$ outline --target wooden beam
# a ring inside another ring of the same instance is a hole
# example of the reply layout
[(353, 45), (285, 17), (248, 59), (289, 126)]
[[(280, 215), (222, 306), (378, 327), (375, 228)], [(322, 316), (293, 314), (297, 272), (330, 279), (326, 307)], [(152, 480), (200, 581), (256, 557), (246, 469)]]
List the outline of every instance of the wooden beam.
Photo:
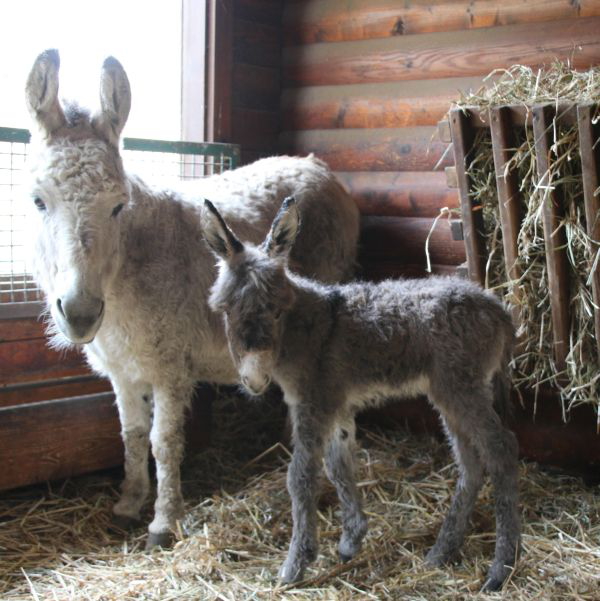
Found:
[[(552, 327), (554, 343), (554, 355), (557, 371), (563, 371), (568, 350), (569, 330), (569, 301), (568, 268), (565, 248), (566, 242), (564, 228), (560, 224), (564, 210), (559, 189), (547, 189), (545, 196), (542, 215), (550, 297), (552, 318)], [(536, 158), (539, 186), (542, 190), (550, 184), (549, 173), (551, 159), (550, 154), (551, 140), (552, 106), (535, 106), (532, 111), (533, 115), (533, 129), (535, 141)]]
[(284, 39), (288, 45), (322, 42), (334, 42), (403, 36), (431, 32), (474, 29), (520, 23), (531, 23), (543, 21), (556, 21), (576, 18), (582, 16), (600, 16), (600, 5), (592, 0), (504, 0), (497, 2), (486, 0), (449, 0), (445, 1), (415, 0), (400, 2), (393, 0), (348, 1), (341, 3), (337, 0), (286, 1), (284, 13)]
[[(434, 219), (420, 218), (384, 217), (361, 217), (361, 226), (359, 248), (360, 263), (366, 260), (373, 262), (377, 260), (386, 261), (393, 261), (400, 263), (425, 265), (425, 242), (432, 229)], [(440, 219), (431, 235), (429, 243), (429, 251), (431, 262), (440, 265), (457, 265), (465, 261), (465, 252), (463, 242), (453, 240), (451, 229), (447, 219)]]
[(570, 60), (573, 68), (584, 69), (597, 64), (600, 47), (598, 32), (600, 28), (600, 17), (591, 17), (584, 19), (513, 25), (458, 32), (426, 34), (365, 41), (297, 46), (284, 49), (283, 64), (284, 86), (338, 85), (485, 75), (497, 68), (503, 68), (515, 62), (534, 67), (546, 65), (559, 58)]
[(326, 161), (334, 171), (432, 171), (437, 167), (442, 168), (452, 163), (452, 157), (446, 144), (431, 138), (436, 131), (435, 127), (404, 128), (316, 130), (293, 132), (284, 132), (280, 137), (280, 148), (285, 152), (300, 154), (314, 153), (320, 158)]
[(452, 143), (457, 179), (459, 190), (465, 249), (470, 279), (483, 285), (485, 281), (485, 264), (486, 258), (485, 243), (483, 235), (484, 229), (482, 210), (481, 204), (474, 201), (470, 196), (471, 184), (470, 179), (467, 174), (468, 163), (471, 159), (474, 139), (474, 130), (469, 121), (469, 117), (461, 109), (453, 109), (450, 114), (450, 125), (452, 136)]
[(444, 172), (373, 172), (336, 172), (336, 175), (354, 199), (362, 215), (400, 217), (436, 217), (442, 207), (459, 208), (458, 191), (447, 187)]
[(208, 0), (208, 14), (207, 85), (207, 135), (206, 140), (210, 142), (231, 142), (232, 75), (233, 69), (233, 0)]
[[(498, 197), (498, 201), (503, 244), (505, 269), (508, 279), (514, 282), (520, 278), (521, 274), (518, 263), (518, 235), (521, 223), (521, 210), (522, 198), (519, 190), (518, 173), (516, 169), (509, 170), (507, 166), (514, 153), (516, 144), (514, 133), (514, 126), (511, 120), (510, 113), (504, 108), (491, 108), (489, 117)], [(518, 288), (512, 285), (510, 291), (513, 296), (513, 301), (518, 299)]]
[[(581, 159), (587, 234), (595, 244), (590, 263), (590, 272), (595, 264), (600, 242), (600, 199), (597, 192), (600, 182), (600, 150), (598, 144), (600, 137), (600, 129), (598, 125), (593, 123), (594, 107), (587, 105), (579, 105), (577, 109), (578, 117), (579, 142)], [(596, 343), (598, 348), (598, 355), (600, 360), (600, 266), (597, 266), (592, 276), (592, 293), (595, 306), (594, 311), (594, 319)]]

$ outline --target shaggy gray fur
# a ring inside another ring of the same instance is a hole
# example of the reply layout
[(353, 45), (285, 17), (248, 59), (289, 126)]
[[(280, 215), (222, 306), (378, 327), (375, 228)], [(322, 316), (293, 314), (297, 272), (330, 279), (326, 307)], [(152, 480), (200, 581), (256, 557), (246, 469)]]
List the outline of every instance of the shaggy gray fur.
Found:
[(342, 505), (343, 526), (339, 549), (342, 560), (350, 559), (360, 548), (367, 526), (355, 483), (352, 453), (355, 411), (391, 396), (426, 394), (441, 415), (459, 467), (458, 487), (436, 542), (426, 560), (437, 567), (457, 557), (484, 474), (487, 469), (495, 490), (497, 534), (495, 557), (485, 586), (489, 591), (500, 587), (512, 569), (519, 546), (520, 527), (517, 503), (517, 443), (514, 434), (506, 428), (500, 416), (509, 409), (508, 365), (513, 347), (514, 331), (509, 315), (492, 294), (463, 279), (435, 277), (422, 280), (392, 280), (376, 284), (324, 285), (289, 272), (285, 261), (298, 232), (299, 215), (294, 201), (287, 199), (261, 248), (232, 242), (234, 235), (211, 207), (205, 212), (205, 228), (212, 231), (208, 241), (220, 238), (221, 245), (211, 245), (219, 261), (220, 272), (209, 299), (212, 309), (223, 313), (230, 349), (244, 385), (254, 394), (262, 392), (273, 378), (281, 387), (292, 418), (294, 450), (288, 474), (288, 488), (292, 499), (293, 533), (289, 553), (279, 575), (284, 582), (298, 581), (317, 553), (316, 480), (323, 454), (329, 479), (335, 484)]
[(92, 114), (71, 104), (65, 110), (58, 100), (59, 53), (50, 49), (37, 58), (27, 81), (26, 100), (37, 128), (32, 139), (30, 218), (35, 277), (45, 292), (56, 346), (80, 344), (92, 369), (110, 378), (115, 391), (125, 449), (125, 480), (114, 513), (122, 519), (137, 519), (149, 494), (148, 455), (150, 443), (157, 467), (157, 495), (154, 518), (149, 527), (149, 543), (163, 543), (183, 513), (179, 468), (183, 452), (183, 415), (197, 380), (236, 385), (239, 377), (229, 355), (222, 321), (207, 308), (207, 296), (216, 274), (213, 256), (204, 242), (200, 216), (204, 197), (211, 198), (245, 241), (262, 241), (284, 197), (298, 188), (300, 210), (306, 225), (292, 258), (294, 269), (326, 282), (347, 278), (354, 266), (358, 233), (358, 208), (324, 163), (314, 158), (274, 157), (219, 175), (161, 190), (151, 188), (138, 178), (125, 173), (119, 151), (119, 139), (130, 109), (129, 81), (121, 65), (113, 58), (106, 59), (101, 73), (100, 110)]

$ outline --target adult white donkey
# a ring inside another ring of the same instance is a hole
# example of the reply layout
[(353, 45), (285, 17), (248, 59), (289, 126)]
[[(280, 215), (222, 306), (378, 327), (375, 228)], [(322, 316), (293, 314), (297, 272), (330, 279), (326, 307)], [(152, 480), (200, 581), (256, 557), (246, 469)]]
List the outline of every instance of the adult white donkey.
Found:
[(259, 243), (265, 236), (283, 198), (294, 192), (304, 224), (291, 263), (301, 273), (329, 282), (348, 277), (354, 265), (358, 232), (358, 212), (351, 198), (346, 194), (324, 163), (313, 158), (284, 157), (264, 159), (248, 166), (175, 189), (157, 191), (123, 170), (118, 141), (129, 113), (131, 94), (126, 72), (115, 58), (105, 59), (100, 77), (100, 110), (92, 114), (74, 104), (60, 104), (58, 97), (59, 54), (49, 49), (37, 57), (26, 85), (26, 103), (39, 130), (32, 140), (32, 179), (31, 202), (34, 207), (34, 272), (47, 297), (54, 345), (80, 344), (93, 370), (110, 378), (116, 394), (125, 448), (125, 475), (121, 497), (113, 509), (118, 521), (136, 520), (149, 493), (148, 456), (149, 442), (156, 462), (157, 494), (154, 519), (149, 526), (148, 545), (165, 544), (184, 507), (180, 486), (184, 413), (197, 380), (236, 384), (239, 378), (230, 358), (221, 319), (208, 310), (207, 297), (215, 275), (214, 259), (203, 240), (200, 216), (203, 199), (209, 197), (244, 240)]

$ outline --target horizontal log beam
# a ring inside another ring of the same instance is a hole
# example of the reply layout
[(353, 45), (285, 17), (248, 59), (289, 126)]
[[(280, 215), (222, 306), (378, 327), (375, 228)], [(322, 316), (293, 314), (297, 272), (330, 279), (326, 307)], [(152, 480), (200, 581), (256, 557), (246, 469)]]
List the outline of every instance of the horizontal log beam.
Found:
[(352, 0), (341, 3), (337, 0), (302, 0), (298, 2), (286, 2), (283, 16), (284, 40), (287, 45), (323, 42), (335, 42), (392, 37), (431, 32), (474, 29), (510, 24), (571, 19), (579, 17), (600, 16), (600, 5), (592, 0), (508, 0), (465, 0), (438, 2), (432, 0), (400, 2), (396, 0)]
[(356, 42), (343, 42), (336, 44), (315, 44), (284, 49), (283, 66), (284, 86), (335, 85), (459, 77), (484, 75), (495, 69), (515, 63), (532, 66), (548, 65), (557, 58), (570, 59), (574, 69), (584, 69), (596, 64), (600, 53), (600, 40), (597, 33), (600, 28), (600, 16), (590, 18), (509, 26), (458, 32), (426, 34)]
[(336, 172), (336, 175), (354, 199), (362, 215), (381, 216), (412, 217), (436, 217), (442, 207), (459, 208), (458, 192), (447, 187), (445, 174), (441, 172)]
[(482, 79), (477, 77), (431, 80), (407, 81), (400, 85), (395, 83), (359, 84), (346, 85), (288, 88), (283, 91), (281, 106), (283, 127), (288, 130), (309, 129), (404, 127), (427, 125), (432, 126), (444, 118), (452, 102), (456, 102), (462, 92), (478, 89), (482, 86)]
[[(425, 243), (433, 225), (433, 219), (421, 218), (381, 217), (361, 217), (361, 225), (359, 247), (359, 263), (371, 263), (375, 261), (391, 261), (400, 263), (426, 265)], [(431, 263), (442, 265), (457, 265), (465, 261), (465, 254), (463, 242), (453, 240), (450, 226), (447, 219), (440, 219), (431, 235), (429, 242), (429, 252)]]
[(293, 154), (307, 154), (312, 152), (328, 163), (333, 170), (340, 171), (433, 171), (437, 164), (440, 169), (453, 163), (452, 153), (447, 151), (449, 145), (432, 139), (438, 129), (434, 127), (386, 129), (320, 130), (285, 132), (280, 136), (280, 148), (285, 152)]

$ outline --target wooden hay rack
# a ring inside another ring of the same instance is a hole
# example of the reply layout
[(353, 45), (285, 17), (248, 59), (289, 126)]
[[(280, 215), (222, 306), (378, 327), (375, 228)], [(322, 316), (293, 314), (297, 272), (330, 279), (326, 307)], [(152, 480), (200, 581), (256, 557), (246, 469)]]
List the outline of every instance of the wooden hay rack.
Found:
[[(475, 150), (474, 141), (478, 129), (488, 128), (491, 136), (506, 275), (513, 280), (518, 280), (518, 235), (521, 217), (521, 210), (526, 199), (522, 198), (516, 169), (506, 169), (515, 148), (515, 134), (519, 128), (532, 127), (535, 146), (537, 175), (540, 186), (544, 186), (548, 179), (554, 121), (566, 126), (577, 126), (579, 141), (587, 234), (596, 246), (600, 241), (600, 197), (596, 194), (600, 181), (600, 156), (597, 142), (600, 137), (600, 123), (594, 123), (595, 105), (568, 102), (530, 106), (509, 105), (483, 109), (477, 108), (453, 108), (449, 114), (449, 124), (456, 166), (455, 182), (459, 189), (463, 233), (469, 278), (484, 285), (485, 279), (486, 252), (482, 206), (473, 198), (468, 166)], [(567, 261), (564, 228), (559, 226), (564, 210), (560, 186), (549, 191), (542, 213), (543, 232), (551, 309), (554, 360), (558, 369), (564, 368), (568, 350), (569, 328), (569, 266)], [(594, 321), (596, 344), (600, 344), (600, 272), (595, 270), (591, 282), (594, 305)]]

